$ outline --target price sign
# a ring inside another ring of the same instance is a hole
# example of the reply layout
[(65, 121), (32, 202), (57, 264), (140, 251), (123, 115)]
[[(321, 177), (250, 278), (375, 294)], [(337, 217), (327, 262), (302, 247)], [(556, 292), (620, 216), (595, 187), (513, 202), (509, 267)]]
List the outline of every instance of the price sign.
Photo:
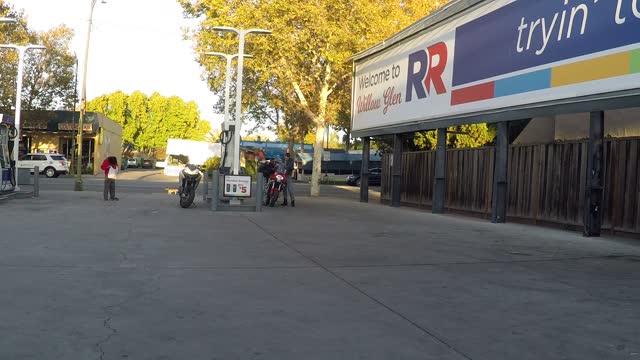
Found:
[(225, 175), (224, 180), (224, 188), (223, 192), (225, 197), (251, 197), (251, 176)]

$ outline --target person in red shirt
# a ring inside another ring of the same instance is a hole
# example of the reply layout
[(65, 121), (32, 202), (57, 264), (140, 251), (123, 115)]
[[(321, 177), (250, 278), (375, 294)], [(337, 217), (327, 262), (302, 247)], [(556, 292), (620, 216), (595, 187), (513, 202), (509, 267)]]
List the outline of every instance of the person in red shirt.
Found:
[(119, 200), (115, 195), (115, 182), (116, 176), (118, 172), (118, 168), (117, 157), (111, 156), (105, 159), (102, 164), (101, 167), (105, 174), (104, 189), (103, 195), (106, 202), (108, 199), (116, 201)]

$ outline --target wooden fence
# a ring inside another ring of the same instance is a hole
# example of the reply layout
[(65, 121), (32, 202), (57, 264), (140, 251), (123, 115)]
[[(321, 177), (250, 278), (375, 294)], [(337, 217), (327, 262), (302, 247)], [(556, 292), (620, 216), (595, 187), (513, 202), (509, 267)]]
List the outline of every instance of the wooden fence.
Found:
[[(587, 141), (533, 145), (510, 145), (508, 164), (509, 183), (507, 217), (575, 226), (583, 226), (583, 207), (585, 192), (587, 156)], [(640, 166), (640, 138), (605, 140), (605, 183), (603, 207), (603, 228), (632, 233), (640, 233), (640, 178), (638, 170)], [(452, 149), (447, 151), (447, 180), (446, 209), (476, 213), (488, 217), (491, 211), (494, 158), (494, 148)], [(435, 151), (403, 153), (402, 170), (401, 202), (412, 205), (430, 207), (433, 194)], [(391, 188), (390, 155), (383, 157), (382, 200), (390, 200)]]

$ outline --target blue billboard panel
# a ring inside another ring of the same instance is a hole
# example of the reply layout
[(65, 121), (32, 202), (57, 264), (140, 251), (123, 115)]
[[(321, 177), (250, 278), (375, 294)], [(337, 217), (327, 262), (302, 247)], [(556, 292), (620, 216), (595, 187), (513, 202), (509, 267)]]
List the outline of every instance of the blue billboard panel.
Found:
[(530, 68), (579, 57), (638, 43), (640, 42), (640, 9), (636, 9), (638, 2), (629, 0), (517, 0), (492, 12), (457, 27), (455, 39), (453, 86), (458, 86)]

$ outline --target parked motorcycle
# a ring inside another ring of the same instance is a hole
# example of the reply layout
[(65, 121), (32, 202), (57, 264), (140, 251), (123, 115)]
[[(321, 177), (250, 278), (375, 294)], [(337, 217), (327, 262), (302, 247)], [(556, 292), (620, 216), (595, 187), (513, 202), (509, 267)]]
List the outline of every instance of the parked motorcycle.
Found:
[(286, 171), (281, 173), (281, 172), (276, 171), (271, 174), (268, 181), (266, 192), (265, 205), (272, 207), (276, 204), (279, 194), (286, 190)]
[(186, 208), (190, 207), (193, 203), (196, 194), (196, 190), (199, 184), (202, 177), (202, 172), (197, 166), (192, 164), (188, 164), (179, 174), (180, 180), (180, 187), (178, 192), (180, 199), (180, 205), (182, 208)]

